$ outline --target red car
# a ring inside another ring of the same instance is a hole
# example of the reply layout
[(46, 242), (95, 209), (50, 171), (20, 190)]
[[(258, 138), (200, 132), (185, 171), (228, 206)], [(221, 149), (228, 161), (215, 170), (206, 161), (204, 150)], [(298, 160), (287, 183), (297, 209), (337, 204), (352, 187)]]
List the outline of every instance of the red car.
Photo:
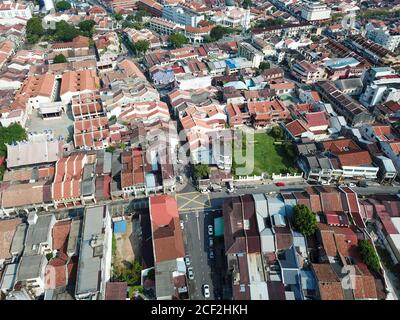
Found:
[(275, 185), (279, 187), (284, 187), (285, 185), (285, 183), (283, 182), (276, 182)]

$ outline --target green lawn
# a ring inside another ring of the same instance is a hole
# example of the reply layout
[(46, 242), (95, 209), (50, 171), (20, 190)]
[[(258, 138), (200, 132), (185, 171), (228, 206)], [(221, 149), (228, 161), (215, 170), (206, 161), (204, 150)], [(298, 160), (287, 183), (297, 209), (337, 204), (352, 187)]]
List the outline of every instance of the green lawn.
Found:
[[(251, 175), (260, 175), (263, 173), (276, 174), (296, 171), (294, 163), (294, 154), (293, 147), (291, 143), (274, 144), (274, 138), (266, 133), (254, 133), (254, 169)], [(252, 142), (248, 136), (244, 144)], [(234, 164), (233, 168), (241, 166)]]

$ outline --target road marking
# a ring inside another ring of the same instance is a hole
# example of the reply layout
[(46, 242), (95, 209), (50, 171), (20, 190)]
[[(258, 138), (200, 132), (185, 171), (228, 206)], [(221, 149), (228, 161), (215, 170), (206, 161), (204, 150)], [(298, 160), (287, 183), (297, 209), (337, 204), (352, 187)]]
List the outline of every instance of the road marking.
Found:
[[(187, 200), (184, 204), (180, 205), (178, 209), (180, 211), (184, 211), (199, 210), (212, 207), (211, 206), (210, 194), (205, 195), (197, 192), (187, 192), (189, 193), (177, 194), (175, 196), (176, 200)], [(201, 207), (194, 208), (192, 207), (188, 207), (189, 203), (193, 203), (201, 205)], [(194, 197), (193, 194), (197, 194)]]
[(201, 240), (200, 233), (199, 219), (199, 215), (197, 211), (196, 213), (196, 219), (197, 223), (198, 237), (199, 241)]

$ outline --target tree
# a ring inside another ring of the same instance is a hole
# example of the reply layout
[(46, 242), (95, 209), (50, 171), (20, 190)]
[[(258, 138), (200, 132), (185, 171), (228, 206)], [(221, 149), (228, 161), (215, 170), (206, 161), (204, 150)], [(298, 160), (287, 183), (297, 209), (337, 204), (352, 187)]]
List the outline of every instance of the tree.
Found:
[(107, 120), (109, 121), (109, 125), (112, 125), (116, 123), (117, 121), (117, 117), (114, 115), (113, 115)]
[(206, 43), (209, 43), (213, 41), (213, 40), (210, 35), (206, 35), (203, 37), (203, 41)]
[(126, 21), (131, 21), (135, 20), (135, 15), (131, 14), (129, 14), (128, 16), (127, 14)]
[(312, 40), (310, 41), (317, 42), (318, 42), (319, 37), (315, 35), (312, 35), (310, 39)]
[(110, 146), (105, 149), (107, 151), (105, 152), (113, 153), (115, 151), (116, 147), (114, 146)]
[(138, 22), (143, 22), (143, 17), (148, 16), (149, 16), (149, 13), (143, 10), (138, 10), (140, 11), (137, 11), (134, 17), (134, 19)]
[(272, 137), (276, 140), (282, 140), (284, 137), (284, 132), (282, 128), (278, 125), (277, 125), (272, 128), (270, 133)]
[(187, 38), (182, 33), (178, 32), (178, 33), (173, 34), (169, 36), (168, 40), (173, 47), (175, 48), (179, 48), (188, 43), (189, 42)]
[(38, 42), (40, 38), (44, 35), (44, 29), (42, 23), (42, 18), (39, 16), (33, 16), (32, 18), (27, 21), (26, 30), (26, 38), (28, 43), (32, 43), (33, 44)]
[(203, 164), (197, 164), (194, 168), (194, 176), (198, 179), (203, 179), (208, 177), (210, 172), (210, 168), (207, 165)]
[(133, 47), (135, 51), (137, 54), (140, 53), (145, 54), (149, 48), (150, 46), (150, 42), (147, 40), (138, 40), (138, 41), (134, 43)]
[(65, 21), (61, 21), (56, 23), (56, 27), (54, 35), (56, 40), (59, 41), (63, 42), (67, 42), (71, 41), (80, 34), (79, 30), (74, 27), (74, 26), (69, 24)]
[(63, 63), (67, 62), (67, 61), (66, 57), (62, 54), (59, 54), (55, 56), (53, 62), (53, 64)]
[(379, 273), (380, 269), (379, 257), (378, 256), (372, 244), (367, 240), (360, 240), (358, 244), (358, 248), (362, 259), (369, 269), (373, 272)]
[(222, 39), (224, 35), (233, 33), (234, 31), (233, 29), (217, 25), (212, 29), (210, 33), (210, 37), (215, 41)]
[(261, 70), (266, 70), (270, 68), (270, 63), (265, 61), (264, 61), (260, 63), (259, 68)]
[(56, 5), (56, 9), (58, 12), (63, 11), (65, 11), (71, 9), (71, 4), (67, 1), (62, 0), (62, 1), (57, 2)]
[(116, 21), (120, 21), (123, 20), (123, 16), (121, 14), (117, 13), (116, 14), (115, 12), (114, 17)]
[(151, 269), (150, 269), (147, 275), (147, 278), (154, 281), (155, 279), (155, 269), (153, 268)]
[(94, 26), (96, 25), (95, 21), (91, 20), (83, 20), (85, 21), (81, 21), (78, 26), (81, 32), (85, 35), (89, 37), (92, 37), (94, 30)]
[(7, 127), (0, 127), (0, 156), (5, 156), (7, 151), (7, 149), (6, 144), (10, 144), (14, 142), (23, 141), (21, 140), (26, 140), (27, 136), (26, 131), (20, 124), (14, 123)]
[(141, 274), (142, 267), (141, 266), (139, 262), (135, 260), (134, 262), (127, 262), (126, 261), (125, 266), (115, 268), (115, 276), (118, 280), (119, 281), (123, 282), (127, 282), (129, 286), (132, 286), (140, 284)]
[(276, 19), (258, 20), (256, 23), (256, 27), (259, 28), (264, 28), (274, 26), (280, 26), (284, 24), (285, 22), (286, 21), (282, 18), (278, 18)]
[(248, 9), (251, 5), (252, 4), (251, 0), (245, 0), (242, 2), (242, 6), (244, 9)]
[(293, 224), (294, 228), (305, 236), (310, 236), (314, 234), (317, 228), (317, 223), (316, 214), (307, 206), (303, 204), (299, 204), (299, 205), (294, 206), (293, 212), (294, 210)]

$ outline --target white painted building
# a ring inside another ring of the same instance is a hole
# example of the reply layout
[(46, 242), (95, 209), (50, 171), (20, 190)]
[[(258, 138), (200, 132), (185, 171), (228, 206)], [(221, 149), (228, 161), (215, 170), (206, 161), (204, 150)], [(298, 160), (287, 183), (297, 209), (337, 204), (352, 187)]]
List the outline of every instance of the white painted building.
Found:
[(198, 13), (194, 11), (187, 7), (177, 4), (179, 5), (165, 5), (163, 9), (163, 18), (169, 21), (172, 21), (178, 24), (189, 26), (196, 27), (200, 21), (204, 20), (204, 15)]
[(219, 11), (215, 13), (211, 20), (217, 24), (220, 24), (225, 26), (234, 28), (239, 27), (246, 29), (250, 28), (251, 17), (250, 10), (236, 7), (232, 6), (227, 6), (223, 11)]
[(313, 2), (309, 2), (305, 4), (304, 4), (301, 11), (301, 17), (306, 20), (309, 21), (316, 21), (329, 19), (331, 15), (331, 9), (327, 7), (327, 5), (319, 3)]
[(252, 45), (246, 42), (240, 42), (238, 46), (239, 56), (244, 57), (248, 60), (252, 62), (252, 67), (254, 68), (258, 68), (260, 64), (264, 59), (264, 54), (259, 50)]
[(369, 39), (379, 44), (387, 49), (394, 52), (399, 45), (400, 43), (400, 33), (396, 33), (390, 30), (388, 30), (386, 26), (380, 27), (375, 27), (372, 23), (368, 23), (365, 28), (366, 30), (366, 34)]
[(10, 2), (12, 1), (8, 1), (0, 4), (0, 19), (21, 18), (29, 20), (32, 16), (33, 10), (33, 3), (29, 3), (25, 4)]

